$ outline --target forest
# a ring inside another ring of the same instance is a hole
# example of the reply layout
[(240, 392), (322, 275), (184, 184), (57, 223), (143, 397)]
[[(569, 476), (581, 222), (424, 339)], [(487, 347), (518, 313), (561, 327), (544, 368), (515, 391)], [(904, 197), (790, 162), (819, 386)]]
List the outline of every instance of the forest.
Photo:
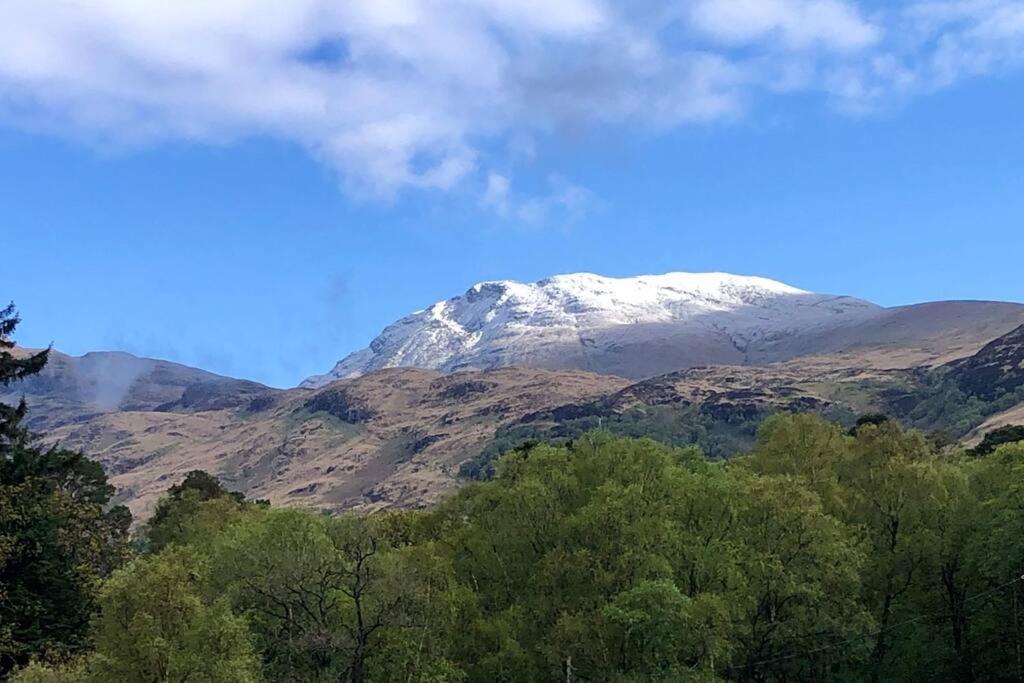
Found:
[[(341, 681), (1024, 681), (1024, 443), (1006, 442), (969, 452), (877, 416), (850, 429), (810, 414), (778, 414), (765, 418), (748, 453), (725, 460), (710, 460), (698, 449), (594, 430), (557, 444), (538, 443), (511, 450), (496, 460), (489, 480), (470, 482), (435, 509), (330, 515), (313, 510), (279, 509), (226, 490), (214, 477), (197, 470), (167, 491), (152, 517), (133, 529), (126, 509), (111, 505), (113, 493), (100, 466), (80, 454), (45, 446), (22, 426), (24, 404), (0, 412), (0, 677), (19, 683)], [(1, 315), (0, 381), (8, 383), (38, 371), (47, 358), (13, 356), (8, 339), (18, 320), (10, 308)]]

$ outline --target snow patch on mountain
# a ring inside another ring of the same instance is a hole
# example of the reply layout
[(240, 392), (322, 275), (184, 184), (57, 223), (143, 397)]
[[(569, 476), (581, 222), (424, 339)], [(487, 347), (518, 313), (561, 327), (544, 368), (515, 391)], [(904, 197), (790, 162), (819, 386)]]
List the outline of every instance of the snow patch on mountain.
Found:
[[(518, 365), (554, 368), (576, 368), (641, 377), (664, 365), (665, 372), (696, 364), (749, 361), (748, 355), (757, 344), (778, 346), (781, 340), (865, 319), (881, 310), (877, 305), (850, 297), (815, 294), (770, 279), (721, 273), (676, 273), (615, 279), (587, 273), (555, 276), (538, 282), (497, 281), (477, 283), (461, 296), (438, 302), (387, 327), (367, 348), (348, 355), (327, 374), (308, 378), (301, 386), (314, 387), (387, 367), (419, 367), (449, 371)], [(646, 356), (658, 352), (665, 360)]]

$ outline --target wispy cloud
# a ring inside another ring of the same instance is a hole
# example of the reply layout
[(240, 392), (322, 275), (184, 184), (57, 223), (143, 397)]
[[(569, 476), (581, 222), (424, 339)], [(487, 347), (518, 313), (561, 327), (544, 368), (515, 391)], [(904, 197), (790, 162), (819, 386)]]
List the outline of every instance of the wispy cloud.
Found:
[(880, 29), (862, 16), (854, 4), (838, 0), (697, 0), (691, 4), (690, 18), (696, 28), (725, 43), (744, 44), (770, 39), (790, 49), (821, 47), (842, 51), (863, 49), (877, 43), (882, 35)]
[(849, 0), (702, 0), (614, 3), (609, 0), (238, 0), (161, 2), (156, 0), (8, 0), (0, 5), (0, 116), (9, 124), (103, 143), (140, 144), (167, 139), (223, 142), (249, 136), (271, 136), (296, 142), (338, 170), (351, 191), (385, 196), (410, 188), (448, 190), (472, 179), (483, 189), (481, 204), (518, 220), (584, 204), (585, 191), (565, 181), (545, 196), (517, 199), (508, 174), (494, 171), (514, 162), (525, 142), (578, 127), (660, 131), (748, 115), (760, 98), (815, 92), (842, 110), (872, 110), (973, 77), (1019, 68), (1024, 60), (1024, 2), (1007, 0), (925, 0), (869, 6)]
[(485, 189), (481, 201), (482, 206), (496, 213), (499, 217), (528, 226), (553, 225), (570, 226), (601, 204), (591, 191), (556, 175), (548, 176), (544, 191), (522, 195), (514, 192), (510, 179), (506, 176), (492, 171), (488, 175)]

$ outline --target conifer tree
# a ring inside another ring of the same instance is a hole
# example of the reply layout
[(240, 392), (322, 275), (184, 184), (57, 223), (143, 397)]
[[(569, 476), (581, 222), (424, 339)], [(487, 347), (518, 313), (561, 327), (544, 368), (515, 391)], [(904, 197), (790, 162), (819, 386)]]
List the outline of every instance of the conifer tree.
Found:
[[(5, 388), (17, 381), (40, 372), (48, 360), (49, 349), (33, 354), (21, 357), (12, 353), (15, 345), (10, 338), (20, 321), (13, 303), (0, 310), (0, 386)], [(0, 443), (13, 438), (26, 411), (26, 404), (22, 400), (16, 407), (0, 403)]]
[[(79, 453), (56, 447), (45, 447), (21, 424), (27, 409), (23, 399), (15, 406), (0, 404), (0, 678), (34, 658), (61, 657), (75, 654), (85, 647), (88, 624), (94, 610), (98, 582), (126, 559), (129, 527), (131, 516), (126, 508), (108, 506), (114, 491), (99, 464)], [(19, 321), (12, 304), (0, 311), (0, 385), (6, 386), (42, 371), (50, 350), (26, 356), (15, 355), (11, 336)]]

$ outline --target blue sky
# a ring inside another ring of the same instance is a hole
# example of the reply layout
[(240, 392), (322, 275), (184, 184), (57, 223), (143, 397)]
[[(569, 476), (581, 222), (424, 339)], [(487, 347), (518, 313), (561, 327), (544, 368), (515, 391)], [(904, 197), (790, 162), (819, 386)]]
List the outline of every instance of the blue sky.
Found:
[[(273, 3), (226, 3), (222, 13), (191, 5), (170, 17), (116, 0), (99, 1), (100, 18), (69, 2), (41, 12), (18, 0), (0, 10), (0, 122), (0, 231), (5, 249), (0, 298), (15, 300), (24, 319), (17, 340), (73, 353), (116, 348), (286, 387), (328, 368), (396, 318), (487, 279), (537, 279), (556, 273), (591, 271), (609, 275), (716, 270), (767, 276), (815, 291), (853, 294), (888, 306), (954, 297), (1024, 301), (1024, 280), (1017, 276), (1024, 240), (1024, 5), (996, 0), (904, 3), (897, 12), (880, 4), (819, 0), (641, 3), (649, 12), (623, 16), (598, 0), (568, 0), (553, 12), (530, 0), (491, 0), (470, 11), (460, 2), (393, 2), (394, 15), (382, 16), (381, 4), (352, 2), (345, 16), (321, 16), (323, 2), (304, 0), (286, 11)], [(96, 47), (117, 40), (118, 51)]]

